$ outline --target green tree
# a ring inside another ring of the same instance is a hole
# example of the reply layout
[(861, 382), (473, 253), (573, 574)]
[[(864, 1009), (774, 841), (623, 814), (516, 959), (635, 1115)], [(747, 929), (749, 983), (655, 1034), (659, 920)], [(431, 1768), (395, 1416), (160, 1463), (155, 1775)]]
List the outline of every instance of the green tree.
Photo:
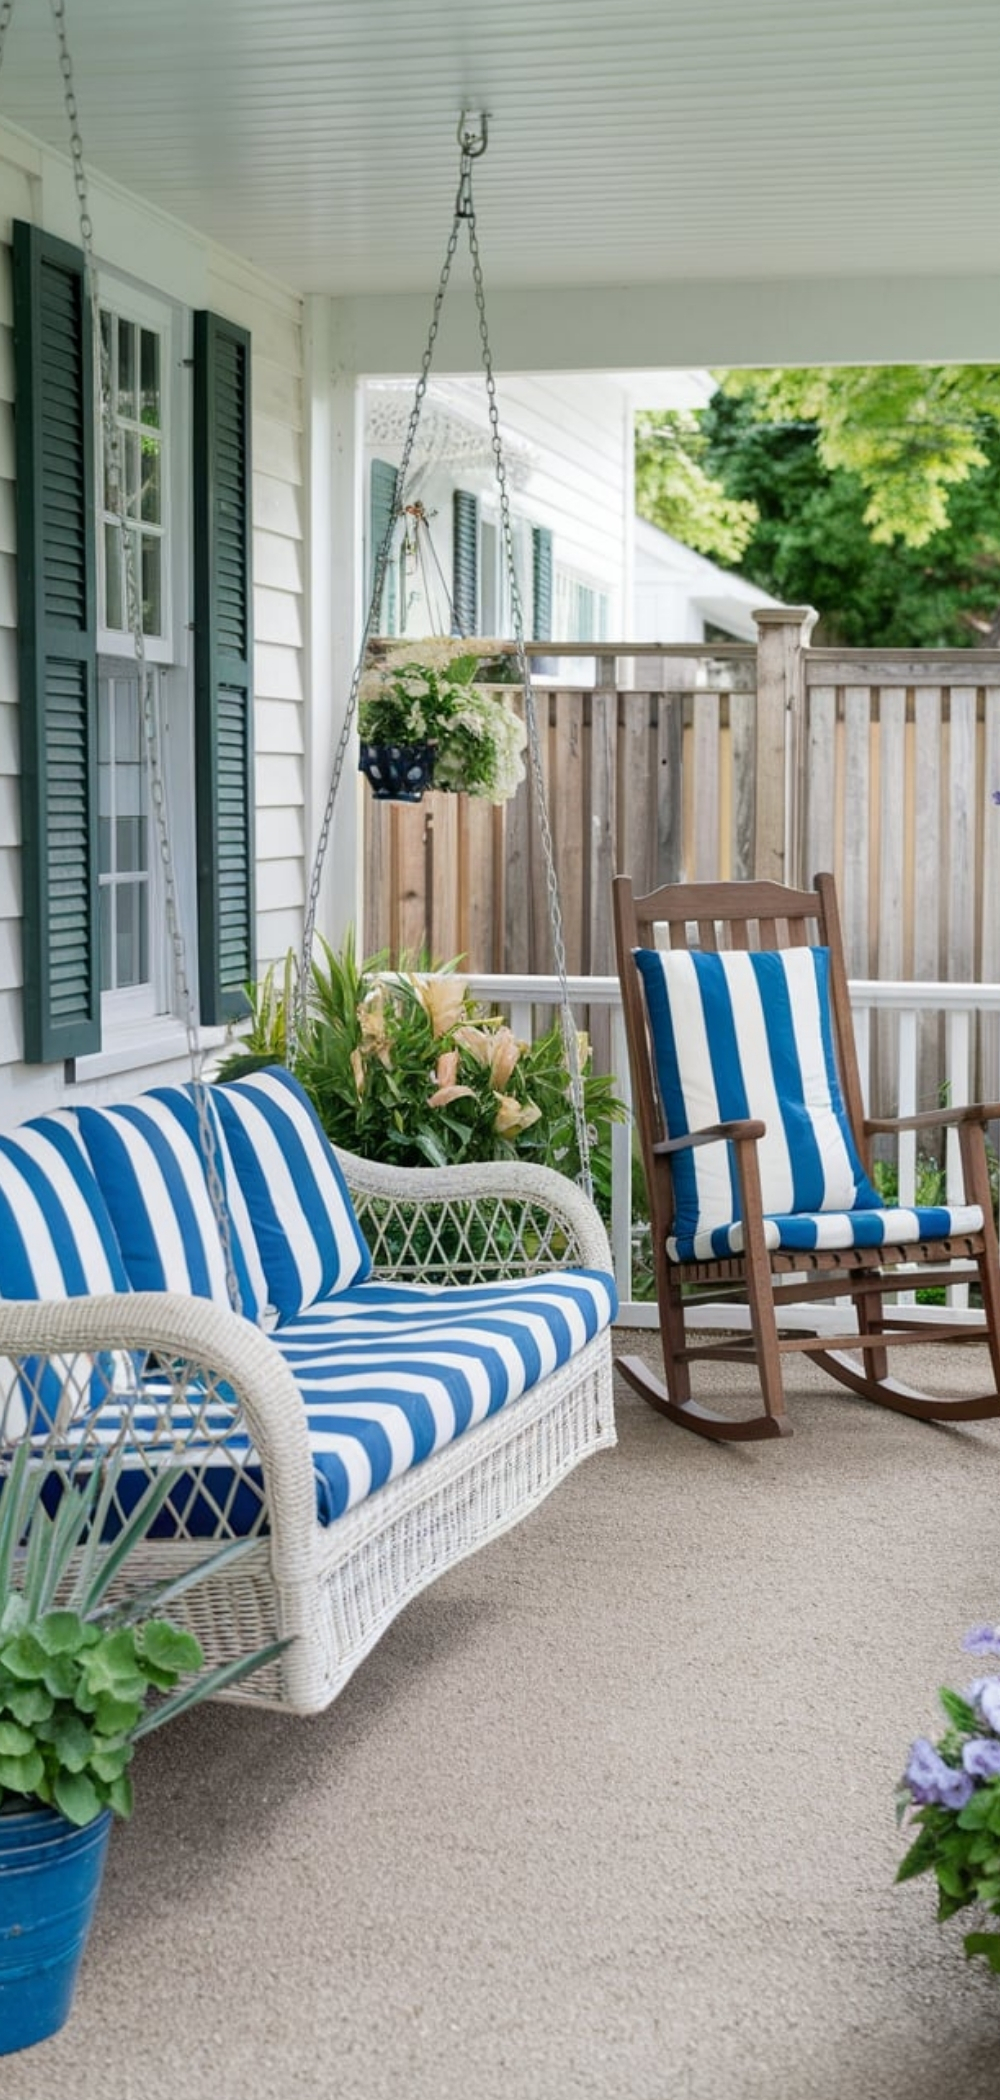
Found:
[[(684, 420), (683, 447), (660, 439), (653, 476), (637, 448), (637, 480), (645, 516), (651, 515), (658, 483), (668, 494), (652, 520), (787, 602), (811, 602), (822, 614), (817, 640), (855, 645), (956, 646), (1000, 641), (1000, 373), (992, 368), (892, 368), (719, 374), (720, 386), (706, 410)], [(712, 537), (712, 516), (731, 516), (753, 522), (738, 552), (724, 529)], [(694, 461), (697, 477), (675, 465), (681, 449)], [(693, 534), (684, 515), (690, 486), (694, 491)]]
[(758, 514), (754, 501), (731, 497), (721, 480), (705, 469), (706, 440), (702, 430), (700, 411), (640, 411), (636, 418), (635, 441), (636, 473), (636, 506), (640, 515), (696, 550), (732, 565), (738, 565), (752, 538)]

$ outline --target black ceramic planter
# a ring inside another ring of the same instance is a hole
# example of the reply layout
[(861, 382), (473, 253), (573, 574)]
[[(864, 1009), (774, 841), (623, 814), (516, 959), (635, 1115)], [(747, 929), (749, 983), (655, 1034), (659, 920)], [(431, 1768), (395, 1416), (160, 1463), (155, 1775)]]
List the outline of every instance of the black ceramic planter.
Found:
[(411, 803), (420, 802), (426, 789), (433, 785), (435, 746), (427, 743), (404, 745), (371, 743), (361, 740), (359, 766), (369, 781), (375, 798)]

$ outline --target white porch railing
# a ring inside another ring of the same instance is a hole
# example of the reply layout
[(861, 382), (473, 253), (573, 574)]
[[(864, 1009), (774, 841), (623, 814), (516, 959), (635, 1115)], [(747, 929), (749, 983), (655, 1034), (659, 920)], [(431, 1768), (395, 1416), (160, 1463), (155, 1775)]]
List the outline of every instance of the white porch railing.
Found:
[[(850, 986), (863, 1086), (868, 1078), (871, 1017), (874, 1012), (893, 1012), (899, 1019), (895, 1113), (903, 1115), (916, 1111), (919, 1022), (927, 1013), (945, 1016), (945, 1054), (941, 1080), (942, 1095), (954, 1107), (970, 1101), (976, 1017), (985, 1013), (1000, 1016), (1000, 984), (853, 981)], [(632, 1173), (632, 1137), (630, 1121), (612, 1128), (612, 1209), (610, 1235), (623, 1324), (656, 1326), (656, 1306), (633, 1298)], [(468, 981), (476, 995), (507, 1010), (514, 1034), (531, 1040), (537, 1008), (559, 1009), (560, 989), (557, 977), (473, 974)], [(631, 1108), (631, 1089), (620, 989), (617, 977), (570, 977), (569, 994), (574, 1005), (609, 1008), (611, 1045), (610, 1066), (619, 1095)], [(917, 1132), (902, 1133), (898, 1142), (899, 1202), (905, 1206), (915, 1201), (918, 1158)], [(956, 1204), (964, 1199), (957, 1135), (949, 1130), (945, 1160), (947, 1200)], [(1000, 1072), (992, 1072), (984, 1096), (1000, 1100)], [(962, 1286), (949, 1293), (954, 1310), (968, 1294)], [(978, 1321), (981, 1315), (969, 1312), (968, 1319)]]

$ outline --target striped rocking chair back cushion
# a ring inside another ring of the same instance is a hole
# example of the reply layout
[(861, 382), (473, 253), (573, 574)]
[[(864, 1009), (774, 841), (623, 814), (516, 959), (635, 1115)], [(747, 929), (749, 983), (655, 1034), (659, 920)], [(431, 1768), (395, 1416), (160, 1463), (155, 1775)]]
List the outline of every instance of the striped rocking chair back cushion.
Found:
[[(764, 1217), (879, 1209), (879, 1201), (860, 1160), (845, 1110), (835, 1064), (829, 1005), (829, 954), (827, 949), (801, 947), (778, 952), (634, 951), (644, 987), (661, 1101), (669, 1134), (674, 1137), (721, 1122), (749, 1118), (763, 1120), (767, 1130), (758, 1147)], [(741, 1250), (740, 1203), (732, 1146), (719, 1143), (671, 1155), (676, 1214), (669, 1250), (673, 1260), (714, 1259)]]

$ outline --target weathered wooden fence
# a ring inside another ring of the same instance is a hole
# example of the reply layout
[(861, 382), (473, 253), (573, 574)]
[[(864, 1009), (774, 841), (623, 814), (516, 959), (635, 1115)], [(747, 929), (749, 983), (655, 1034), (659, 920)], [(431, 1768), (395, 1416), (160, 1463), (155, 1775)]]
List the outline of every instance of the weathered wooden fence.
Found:
[[(574, 976), (613, 971), (609, 882), (620, 867), (644, 890), (666, 881), (765, 875), (798, 883), (827, 867), (837, 875), (850, 976), (860, 979), (1000, 982), (1000, 708), (1000, 651), (837, 651), (808, 647), (814, 615), (806, 608), (770, 608), (758, 615), (759, 644), (663, 648), (623, 644), (594, 649), (538, 645), (546, 667), (536, 688), (547, 802), (555, 845), (568, 967)], [(545, 974), (553, 969), (545, 872), (527, 785), (503, 809), (440, 793), (411, 808), (367, 802), (365, 949), (427, 950), (438, 960), (463, 955), (471, 971)], [(919, 1104), (933, 1106), (941, 1066), (938, 1020), (921, 1020)], [(879, 1016), (877, 1098), (897, 1070), (896, 1020)], [(980, 1017), (978, 1069), (997, 1071), (997, 1017)], [(586, 654), (596, 676), (585, 688), (571, 682)], [(567, 683), (552, 680), (553, 660)]]

